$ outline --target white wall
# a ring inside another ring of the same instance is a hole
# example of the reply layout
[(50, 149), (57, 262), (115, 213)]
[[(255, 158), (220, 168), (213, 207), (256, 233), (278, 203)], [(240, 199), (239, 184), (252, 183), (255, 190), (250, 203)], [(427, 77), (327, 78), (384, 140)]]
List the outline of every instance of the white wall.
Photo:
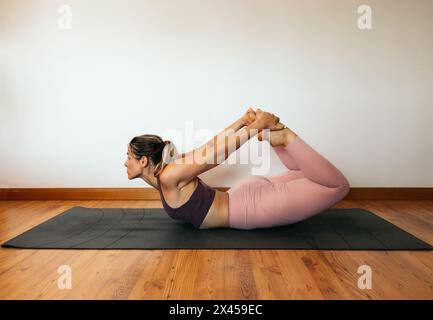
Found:
[[(313, 1), (297, 0), (144, 0), (140, 1), (102, 0), (0, 0), (0, 187), (148, 187), (140, 178), (129, 182), (123, 165), (126, 155), (126, 145), (134, 135), (153, 133), (174, 141), (180, 151), (188, 151), (204, 142), (239, 117), (251, 105), (272, 112), (342, 171), (354, 187), (410, 187), (433, 186), (433, 0), (348, 1), (342, 0)], [(203, 179), (214, 186), (234, 186), (244, 177), (254, 173), (252, 164), (224, 164), (202, 175)], [(372, 30), (359, 30), (357, 7), (363, 4), (369, 4), (373, 11)], [(68, 4), (72, 10), (72, 29), (59, 29), (59, 5)], [(271, 154), (271, 169), (265, 175), (278, 174), (285, 169), (275, 154)], [(239, 151), (243, 155), (249, 147), (256, 148), (259, 142), (254, 138)], [(193, 134), (206, 133), (210, 135), (194, 138)]]

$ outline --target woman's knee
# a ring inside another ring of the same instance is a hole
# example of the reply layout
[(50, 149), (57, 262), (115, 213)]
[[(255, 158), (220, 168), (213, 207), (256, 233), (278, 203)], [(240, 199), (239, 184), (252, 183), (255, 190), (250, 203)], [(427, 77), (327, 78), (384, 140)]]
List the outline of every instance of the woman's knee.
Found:
[(336, 189), (336, 191), (341, 199), (345, 197), (349, 192), (350, 190), (350, 185), (347, 179), (345, 177), (342, 182)]

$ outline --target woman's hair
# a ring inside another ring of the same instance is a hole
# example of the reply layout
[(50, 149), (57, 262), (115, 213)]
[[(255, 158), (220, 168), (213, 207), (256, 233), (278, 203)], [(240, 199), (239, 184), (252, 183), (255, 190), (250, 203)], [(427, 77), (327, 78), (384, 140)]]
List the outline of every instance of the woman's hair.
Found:
[(167, 164), (171, 162), (176, 158), (178, 154), (175, 145), (169, 140), (163, 141), (161, 137), (156, 135), (150, 134), (146, 134), (134, 137), (129, 143), (129, 147), (134, 156), (136, 160), (140, 160), (143, 155), (149, 158), (151, 162), (155, 167), (153, 173), (155, 177), (159, 175)]

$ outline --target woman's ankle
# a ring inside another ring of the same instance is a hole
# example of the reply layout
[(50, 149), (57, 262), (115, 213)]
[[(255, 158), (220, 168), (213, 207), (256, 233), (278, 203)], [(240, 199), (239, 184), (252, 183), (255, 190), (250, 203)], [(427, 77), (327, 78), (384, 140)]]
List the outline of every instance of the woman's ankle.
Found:
[(287, 131), (286, 140), (286, 144), (283, 146), (286, 146), (290, 144), (294, 140), (299, 136), (289, 128), (287, 127), (286, 126)]

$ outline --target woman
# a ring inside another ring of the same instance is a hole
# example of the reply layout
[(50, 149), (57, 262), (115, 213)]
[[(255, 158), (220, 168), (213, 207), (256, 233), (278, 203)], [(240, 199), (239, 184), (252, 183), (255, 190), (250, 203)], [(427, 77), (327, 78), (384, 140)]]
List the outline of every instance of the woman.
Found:
[[(128, 158), (125, 163), (129, 179), (140, 178), (159, 190), (164, 209), (170, 217), (190, 223), (195, 227), (201, 229), (220, 227), (227, 227), (241, 229), (267, 228), (294, 223), (306, 219), (327, 209), (342, 199), (349, 192), (349, 183), (342, 173), (326, 159), (311, 147), (289, 128), (279, 122), (279, 118), (271, 113), (249, 108), (243, 116), (206, 143), (194, 150), (179, 157), (173, 144), (169, 141), (163, 141), (159, 136), (146, 134), (133, 138), (128, 145)], [(251, 176), (226, 192), (219, 191), (210, 187), (201, 180), (197, 175), (209, 170), (225, 160), (229, 155), (257, 133), (259, 141), (268, 141), (282, 162), (289, 170), (274, 176)]]

